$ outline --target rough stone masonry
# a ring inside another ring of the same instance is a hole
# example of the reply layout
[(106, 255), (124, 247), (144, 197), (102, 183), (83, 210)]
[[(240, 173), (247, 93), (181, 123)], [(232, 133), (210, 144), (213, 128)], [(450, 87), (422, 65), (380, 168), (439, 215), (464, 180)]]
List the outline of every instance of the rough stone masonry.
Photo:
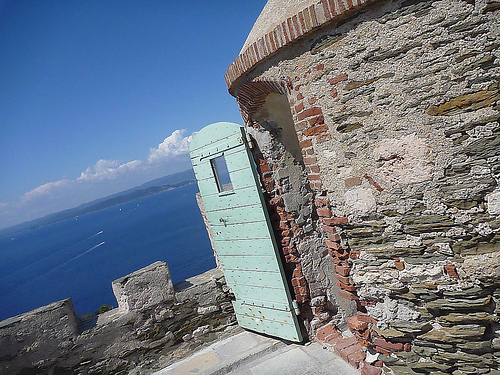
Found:
[(174, 286), (166, 262), (157, 262), (114, 281), (112, 285), (119, 307), (91, 319), (82, 321), (76, 317), (71, 299), (60, 301), (0, 322), (0, 373), (6, 375), (29, 374), (149, 374), (166, 366), (208, 343), (234, 333), (236, 321), (231, 303), (232, 296), (219, 269), (214, 269), (188, 279)]
[[(303, 327), (322, 339), (351, 348), (345, 358), (368, 374), (499, 374), (500, 354), (500, 127), (500, 2), (487, 0), (397, 1), (330, 0), (314, 1), (273, 1), (268, 2), (238, 57), (229, 68), (225, 78), (231, 94), (236, 97), (248, 132), (255, 140), (254, 154), (295, 297), (301, 303)], [(349, 345), (339, 343), (337, 329), (353, 337)]]

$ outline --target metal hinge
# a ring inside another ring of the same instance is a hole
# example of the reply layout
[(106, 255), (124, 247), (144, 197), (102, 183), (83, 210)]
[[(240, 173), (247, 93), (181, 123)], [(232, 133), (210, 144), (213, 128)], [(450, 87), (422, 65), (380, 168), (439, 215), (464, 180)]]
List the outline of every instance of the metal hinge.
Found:
[(247, 133), (246, 132), (246, 137), (247, 143), (249, 148), (252, 149), (254, 148), (252, 140), (249, 134)]
[(295, 313), (298, 317), (300, 314), (300, 309), (297, 301), (296, 300), (292, 300), (292, 305)]

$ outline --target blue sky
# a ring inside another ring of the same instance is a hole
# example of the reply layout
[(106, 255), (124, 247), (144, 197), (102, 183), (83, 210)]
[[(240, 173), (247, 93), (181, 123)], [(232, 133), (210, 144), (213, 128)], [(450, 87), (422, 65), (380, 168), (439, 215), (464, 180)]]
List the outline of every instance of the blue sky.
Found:
[(224, 80), (226, 69), (238, 54), (253, 24), (265, 4), (264, 0), (185, 1), (152, 0), (0, 0), (0, 220), (1, 228), (39, 217), (138, 185), (151, 179), (188, 169), (187, 145), (192, 133), (213, 122), (222, 121), (242, 122), (235, 100), (227, 92)]

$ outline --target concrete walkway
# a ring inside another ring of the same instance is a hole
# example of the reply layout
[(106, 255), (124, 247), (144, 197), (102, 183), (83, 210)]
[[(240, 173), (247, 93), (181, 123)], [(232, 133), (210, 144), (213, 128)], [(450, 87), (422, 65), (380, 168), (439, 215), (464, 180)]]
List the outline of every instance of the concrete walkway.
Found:
[(217, 375), (228, 374), (251, 375), (360, 375), (359, 371), (344, 361), (333, 352), (323, 348), (318, 342), (310, 343), (306, 345), (291, 344), (246, 331), (213, 344), (207, 348), (195, 353), (190, 357), (174, 364), (155, 373), (153, 375)]

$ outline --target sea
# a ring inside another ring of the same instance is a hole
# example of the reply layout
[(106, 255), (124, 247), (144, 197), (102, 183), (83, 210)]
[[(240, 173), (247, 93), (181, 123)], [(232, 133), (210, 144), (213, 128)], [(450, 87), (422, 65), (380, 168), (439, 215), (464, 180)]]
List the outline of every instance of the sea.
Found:
[(16, 315), (71, 296), (77, 316), (95, 312), (102, 305), (118, 306), (111, 287), (112, 281), (157, 261), (165, 261), (169, 266), (174, 284), (215, 267), (215, 262), (209, 239), (194, 195), (199, 191), (195, 182), (184, 186), (55, 223), (23, 231), (13, 235), (0, 237), (0, 320)]

